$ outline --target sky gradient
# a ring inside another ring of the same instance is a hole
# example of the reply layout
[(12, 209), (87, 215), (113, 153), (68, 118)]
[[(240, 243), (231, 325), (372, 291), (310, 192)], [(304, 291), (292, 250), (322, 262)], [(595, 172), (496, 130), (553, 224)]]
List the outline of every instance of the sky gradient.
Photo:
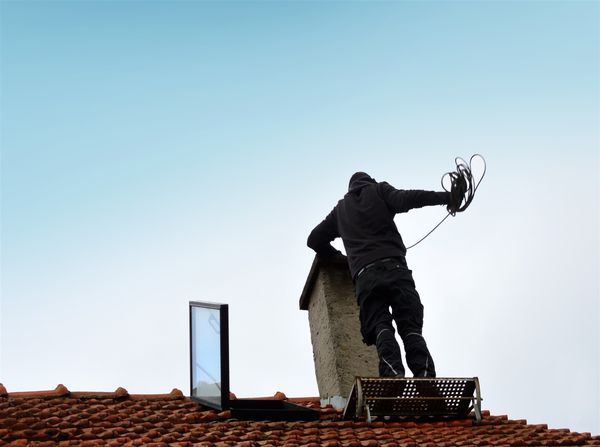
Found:
[[(53, 388), (60, 382), (72, 390), (114, 390), (121, 385), (133, 393), (169, 392), (174, 386), (189, 394), (187, 303), (191, 300), (224, 302), (230, 305), (231, 388), (238, 396), (317, 395), (307, 314), (298, 310), (298, 300), (314, 255), (306, 246), (306, 236), (344, 194), (352, 172), (362, 170), (401, 189), (440, 189), (440, 175), (454, 168), (453, 157), (483, 153), (489, 169), (470, 209), (448, 221), (406, 257), (425, 306), (425, 333), (440, 376), (479, 376), (486, 409), (515, 418), (600, 434), (600, 324), (599, 3), (592, 1), (474, 2), (233, 2), (1, 1), (1, 255), (0, 378), (9, 391)], [(398, 215), (397, 223), (407, 245), (415, 242), (445, 215), (441, 206)]]

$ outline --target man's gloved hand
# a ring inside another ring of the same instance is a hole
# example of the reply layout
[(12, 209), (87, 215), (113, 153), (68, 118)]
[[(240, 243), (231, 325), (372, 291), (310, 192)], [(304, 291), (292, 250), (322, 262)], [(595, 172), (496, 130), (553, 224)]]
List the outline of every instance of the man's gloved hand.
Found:
[(454, 216), (458, 210), (459, 211), (461, 205), (464, 199), (464, 196), (467, 190), (467, 184), (465, 178), (461, 175), (457, 175), (451, 179), (452, 181), (450, 193), (450, 201), (447, 207), (448, 212), (449, 212)]
[(340, 251), (336, 249), (328, 243), (327, 249), (324, 249), (318, 252), (318, 255), (320, 259), (332, 261), (330, 260), (339, 260), (346, 259), (346, 256)]
[(332, 260), (346, 260), (347, 258), (341, 251), (337, 250), (335, 250), (335, 253), (332, 253), (328, 254), (327, 259)]

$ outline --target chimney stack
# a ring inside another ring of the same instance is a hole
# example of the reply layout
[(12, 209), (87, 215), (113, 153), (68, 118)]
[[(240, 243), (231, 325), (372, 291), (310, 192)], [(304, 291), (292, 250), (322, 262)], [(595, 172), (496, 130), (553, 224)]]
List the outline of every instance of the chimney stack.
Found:
[(343, 257), (325, 260), (315, 257), (300, 299), (300, 309), (308, 311), (316, 375), (319, 392), (322, 403), (329, 403), (339, 408), (344, 406), (356, 376), (367, 377), (378, 376), (378, 358), (375, 346), (366, 346), (362, 341), (359, 318), (353, 283), (347, 263)]

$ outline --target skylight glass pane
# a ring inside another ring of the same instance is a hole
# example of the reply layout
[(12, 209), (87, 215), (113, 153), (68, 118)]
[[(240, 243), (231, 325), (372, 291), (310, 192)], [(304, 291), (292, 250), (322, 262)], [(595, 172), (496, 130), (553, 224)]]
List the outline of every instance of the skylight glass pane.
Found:
[(221, 328), (220, 313), (219, 309), (200, 307), (193, 306), (192, 312), (192, 396), (204, 399), (215, 400), (220, 402), (222, 394), (221, 391), (221, 354), (220, 350), (221, 338), (220, 332)]

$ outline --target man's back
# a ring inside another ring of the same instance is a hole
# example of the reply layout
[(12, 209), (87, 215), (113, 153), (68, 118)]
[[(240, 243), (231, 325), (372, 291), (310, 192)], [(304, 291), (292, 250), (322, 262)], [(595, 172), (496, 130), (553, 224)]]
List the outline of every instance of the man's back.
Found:
[(365, 265), (378, 259), (389, 257), (405, 256), (406, 250), (404, 244), (393, 219), (395, 214), (390, 209), (381, 194), (382, 184), (376, 183), (370, 183), (357, 189), (354, 189), (347, 193), (343, 199), (339, 201), (335, 209), (337, 216), (337, 227), (344, 244), (353, 276)]
[(385, 182), (378, 183), (365, 173), (359, 172), (352, 176), (347, 194), (338, 203), (331, 212), (311, 233), (308, 239), (308, 245), (320, 254), (325, 256), (337, 253), (329, 243), (337, 237), (341, 237), (348, 257), (349, 266), (353, 277), (366, 265), (378, 259), (393, 257), (403, 257), (407, 251), (393, 219), (396, 213), (405, 212), (411, 209), (429, 205), (444, 204), (448, 203), (448, 193), (414, 190), (398, 190)]

